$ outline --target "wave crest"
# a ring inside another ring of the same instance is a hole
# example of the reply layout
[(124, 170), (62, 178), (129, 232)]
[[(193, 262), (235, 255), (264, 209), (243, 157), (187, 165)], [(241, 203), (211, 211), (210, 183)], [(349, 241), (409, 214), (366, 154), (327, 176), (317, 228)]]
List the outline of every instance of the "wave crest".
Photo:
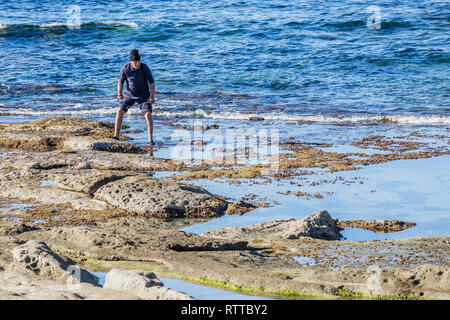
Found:
[(40, 29), (60, 29), (65, 28), (70, 29), (75, 27), (78, 28), (106, 27), (111, 28), (117, 27), (117, 28), (121, 27), (138, 28), (138, 24), (134, 22), (120, 21), (91, 21), (87, 22), (84, 22), (80, 24), (76, 24), (59, 22), (48, 23), (36, 24), (0, 24), (0, 30), (10, 30), (14, 31)]
[[(154, 115), (160, 117), (169, 119), (178, 118), (199, 118), (229, 120), (241, 120), (245, 121), (255, 117), (266, 120), (279, 121), (301, 121), (323, 123), (387, 123), (405, 125), (450, 125), (450, 117), (441, 115), (432, 115), (428, 116), (420, 115), (401, 115), (397, 114), (387, 115), (359, 116), (344, 116), (340, 117), (336, 116), (320, 115), (295, 115), (283, 113), (246, 113), (225, 111), (219, 112), (217, 111), (211, 112), (200, 109), (181, 111), (167, 111), (167, 105), (163, 108), (154, 105)], [(78, 105), (50, 110), (33, 110), (26, 108), (0, 108), (1, 113), (3, 113), (32, 116), (48, 116), (65, 115), (69, 116), (102, 115), (113, 115), (117, 112), (117, 107), (103, 107), (86, 109), (78, 103)], [(141, 114), (141, 110), (136, 106), (129, 110), (128, 114), (137, 115)]]

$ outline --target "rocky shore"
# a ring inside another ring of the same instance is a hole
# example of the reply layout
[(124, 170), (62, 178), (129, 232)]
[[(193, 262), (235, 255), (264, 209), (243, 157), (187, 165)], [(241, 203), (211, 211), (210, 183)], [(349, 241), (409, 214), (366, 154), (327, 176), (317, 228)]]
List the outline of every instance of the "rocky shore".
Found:
[[(181, 162), (150, 156), (147, 151), (127, 141), (110, 139), (112, 123), (77, 118), (51, 118), (25, 123), (1, 125), (0, 144), (0, 222), (0, 299), (193, 299), (189, 295), (166, 288), (156, 276), (171, 277), (249, 294), (281, 298), (365, 299), (450, 298), (450, 237), (429, 237), (400, 240), (366, 241), (343, 241), (341, 232), (344, 228), (353, 227), (380, 232), (394, 232), (415, 226), (413, 222), (390, 220), (365, 220), (338, 221), (331, 212), (321, 211), (300, 219), (286, 219), (266, 222), (244, 227), (235, 227), (212, 230), (199, 235), (178, 230), (183, 226), (228, 214), (242, 214), (255, 209), (256, 205), (242, 201), (232, 202), (203, 188), (181, 181), (211, 174), (211, 167), (189, 167)], [(331, 170), (348, 170), (352, 164), (342, 156), (319, 153), (308, 148), (297, 148), (280, 168), (306, 167), (306, 159), (299, 159), (317, 153), (314, 161), (320, 166), (328, 164)], [(173, 179), (153, 177), (154, 173), (164, 171), (188, 172)], [(102, 288), (91, 272), (108, 272), (105, 284)]]

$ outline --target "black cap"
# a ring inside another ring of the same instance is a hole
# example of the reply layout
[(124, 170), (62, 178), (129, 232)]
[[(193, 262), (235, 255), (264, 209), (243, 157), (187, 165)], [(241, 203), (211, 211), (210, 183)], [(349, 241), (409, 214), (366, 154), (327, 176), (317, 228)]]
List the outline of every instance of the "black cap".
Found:
[(130, 56), (130, 61), (137, 61), (141, 59), (139, 53), (137, 49), (133, 49), (132, 51), (131, 49)]

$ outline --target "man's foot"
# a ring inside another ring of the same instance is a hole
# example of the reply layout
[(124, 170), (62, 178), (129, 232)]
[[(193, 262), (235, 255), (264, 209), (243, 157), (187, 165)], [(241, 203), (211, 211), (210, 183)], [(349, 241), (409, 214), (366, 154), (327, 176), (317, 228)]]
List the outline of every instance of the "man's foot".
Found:
[(112, 136), (111, 138), (116, 140), (120, 140), (120, 138), (115, 136)]

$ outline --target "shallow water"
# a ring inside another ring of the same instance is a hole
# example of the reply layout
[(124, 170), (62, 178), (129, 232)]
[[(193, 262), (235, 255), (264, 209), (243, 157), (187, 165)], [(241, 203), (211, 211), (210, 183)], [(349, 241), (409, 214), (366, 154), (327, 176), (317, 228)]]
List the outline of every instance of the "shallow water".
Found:
[[(263, 297), (259, 297), (241, 294), (230, 291), (194, 284), (184, 281), (176, 279), (162, 277), (158, 277), (163, 283), (165, 287), (173, 289), (179, 291), (183, 292), (199, 300), (251, 300), (255, 299), (259, 300), (263, 300), (268, 299)], [(91, 273), (99, 278), (99, 285), (103, 286), (105, 282), (106, 277), (106, 273), (102, 272), (93, 272)]]
[(450, 198), (447, 193), (450, 188), (450, 180), (448, 173), (449, 155), (429, 159), (407, 160), (400, 160), (387, 163), (368, 166), (358, 171), (339, 172), (334, 174), (327, 173), (317, 176), (311, 176), (312, 180), (328, 179), (332, 176), (340, 176), (350, 179), (356, 177), (364, 183), (334, 184), (323, 184), (301, 188), (302, 191), (311, 193), (329, 191), (334, 193), (321, 199), (313, 199), (298, 198), (292, 195), (281, 195), (276, 192), (289, 189), (289, 183), (279, 186), (275, 183), (271, 185), (253, 185), (249, 186), (242, 184), (237, 188), (232, 188), (226, 183), (221, 183), (203, 180), (190, 182), (201, 186), (216, 193), (238, 199), (247, 193), (251, 193), (279, 201), (282, 205), (265, 208), (259, 208), (242, 216), (225, 216), (208, 222), (187, 227), (182, 230), (199, 234), (212, 229), (234, 226), (242, 226), (272, 220), (288, 218), (302, 218), (312, 213), (322, 210), (327, 210), (332, 216), (342, 220), (362, 219), (366, 220), (381, 219), (393, 219), (411, 221), (417, 223), (416, 227), (394, 233), (376, 233), (364, 230), (348, 228), (342, 232), (347, 240), (368, 240), (399, 239), (420, 236), (450, 235)]
[[(120, 67), (127, 62), (130, 49), (139, 48), (144, 63), (148, 63), (155, 77), (158, 94), (155, 115), (165, 118), (178, 117), (220, 119), (247, 119), (251, 115), (261, 115), (269, 119), (312, 120), (331, 123), (344, 121), (379, 121), (386, 118), (404, 123), (450, 124), (448, 81), (450, 77), (448, 37), (448, 2), (428, 0), (379, 0), (374, 6), (362, 1), (228, 1), (190, 1), (150, 2), (142, 0), (95, 2), (82, 0), (71, 3), (59, 0), (9, 0), (0, 2), (0, 64), (6, 68), (0, 78), (1, 111), (24, 114), (42, 114), (113, 115), (117, 105), (115, 88)], [(378, 9), (380, 28), (376, 29), (372, 18)], [(140, 114), (136, 107), (129, 112)]]
[(40, 186), (50, 186), (52, 187), (56, 185), (55, 182), (48, 180), (42, 180), (40, 184)]
[[(0, 123), (34, 120), (51, 116), (78, 116), (113, 122), (118, 103), (115, 94), (120, 67), (127, 62), (129, 49), (137, 48), (152, 71), (158, 92), (154, 106), (155, 140), (163, 145), (154, 149), (154, 156), (175, 159), (213, 159), (223, 153), (210, 151), (213, 145), (236, 148), (247, 146), (245, 141), (227, 144), (226, 138), (240, 130), (255, 136), (261, 134), (270, 140), (270, 146), (293, 139), (304, 144), (332, 144), (328, 148), (318, 145), (321, 150), (343, 152), (386, 153), (376, 149), (362, 149), (351, 145), (362, 137), (385, 135), (394, 139), (416, 132), (446, 137), (432, 139), (435, 147), (448, 146), (450, 99), (448, 86), (450, 77), (448, 1), (432, 1), (380, 0), (370, 8), (368, 3), (357, 1), (230, 1), (192, 1), (150, 2), (141, 0), (97, 2), (82, 0), (71, 3), (64, 1), (17, 0), (0, 2), (0, 65), (5, 66), (0, 74)], [(371, 239), (450, 234), (449, 209), (449, 156), (432, 159), (405, 160), (366, 167), (361, 170), (331, 174), (318, 171), (307, 180), (302, 192), (333, 192), (322, 199), (307, 199), (278, 194), (291, 188), (287, 183), (230, 185), (212, 181), (192, 181), (215, 194), (227, 195), (237, 200), (247, 194), (257, 194), (282, 204), (269, 208), (260, 208), (241, 217), (227, 216), (185, 229), (196, 232), (232, 225), (241, 225), (288, 217), (301, 218), (313, 212), (325, 209), (340, 219), (402, 219), (417, 222), (417, 227), (394, 234), (377, 234), (355, 229), (344, 230), (347, 239)], [(147, 135), (145, 122), (138, 107), (134, 106), (125, 117), (124, 124), (142, 132), (129, 134), (137, 145), (147, 145)], [(195, 132), (177, 129), (167, 123), (175, 119), (182, 125), (217, 124), (219, 130), (207, 130), (198, 137)], [(207, 144), (203, 151), (180, 143), (182, 139), (204, 140)], [(310, 185), (337, 176), (344, 177), (345, 183)], [(373, 9), (380, 10), (380, 29), (373, 28)], [(269, 147), (265, 155), (276, 155), (287, 150)], [(240, 159), (241, 163), (254, 164), (256, 158)], [(262, 121), (249, 121), (254, 116), (263, 117)], [(155, 173), (158, 178), (173, 173)], [(259, 157), (258, 163), (271, 160)], [(361, 180), (352, 182), (357, 175)]]
[(6, 212), (7, 213), (12, 211), (15, 213), (20, 213), (20, 212), (32, 207), (34, 205), (27, 203), (21, 203), (5, 201), (1, 201), (0, 204), (0, 214), (2, 214), (2, 212)]
[[(217, 228), (246, 225), (272, 220), (287, 218), (301, 218), (320, 210), (327, 210), (332, 216), (342, 220), (363, 219), (367, 220), (380, 219), (393, 219), (411, 221), (417, 223), (416, 227), (399, 232), (385, 234), (357, 229), (346, 229), (341, 233), (349, 240), (399, 239), (418, 236), (439, 235), (450, 235), (450, 198), (447, 193), (450, 188), (449, 155), (426, 159), (402, 160), (366, 166), (359, 170), (328, 173), (321, 169), (305, 169), (316, 174), (299, 177), (291, 181), (304, 185), (300, 187), (291, 186), (290, 181), (267, 184), (262, 179), (250, 181), (240, 179), (240, 185), (229, 185), (226, 179), (187, 181), (203, 187), (212, 193), (230, 197), (236, 201), (247, 195), (255, 194), (271, 203), (275, 201), (281, 204), (266, 208), (259, 208), (242, 216), (224, 216), (202, 224), (193, 225), (182, 230), (198, 233)], [(429, 135), (441, 135), (448, 136), (446, 126), (431, 126), (387, 124), (348, 126), (338, 126), (321, 123), (298, 125), (288, 125), (281, 121), (273, 121), (268, 127), (249, 121), (208, 121), (204, 119), (193, 119), (182, 122), (187, 125), (216, 123), (220, 128), (214, 132), (217, 136), (226, 138), (228, 126), (234, 125), (247, 132), (265, 127), (271, 139), (271, 130), (276, 130), (279, 142), (288, 141), (287, 137), (294, 137), (296, 141), (315, 144), (330, 143), (332, 147), (317, 147), (325, 151), (365, 153), (370, 154), (385, 152), (374, 149), (362, 149), (349, 145), (363, 137), (382, 134), (389, 137), (406, 136), (415, 131)], [(164, 145), (154, 149), (154, 156), (176, 159), (185, 158), (211, 158), (211, 153), (196, 152), (193, 148), (188, 147), (189, 152), (180, 153), (178, 141), (173, 139), (179, 129), (167, 125), (165, 121), (155, 119), (155, 139)], [(147, 145), (147, 137), (145, 119), (128, 114), (123, 123), (131, 126), (130, 130), (142, 130), (145, 132), (129, 134), (137, 145)], [(279, 194), (288, 190), (323, 194), (323, 199), (309, 199)], [(0, 118), (0, 122), (30, 121), (44, 117), (40, 116), (25, 117), (5, 116)], [(234, 147), (249, 146), (249, 142), (236, 139), (231, 145), (223, 144), (226, 148)], [(436, 146), (448, 145), (448, 139), (433, 138)], [(157, 172), (153, 176), (161, 178), (176, 174), (176, 172)], [(91, 115), (92, 119), (114, 122), (114, 118), (110, 116), (97, 117)], [(195, 134), (192, 130), (181, 130), (193, 139)], [(278, 148), (273, 150), (269, 148), (267, 154), (286, 151)], [(336, 183), (320, 183), (325, 180), (336, 180)], [(429, 138), (417, 138), (417, 141), (429, 140)], [(250, 160), (244, 164), (254, 164)]]

